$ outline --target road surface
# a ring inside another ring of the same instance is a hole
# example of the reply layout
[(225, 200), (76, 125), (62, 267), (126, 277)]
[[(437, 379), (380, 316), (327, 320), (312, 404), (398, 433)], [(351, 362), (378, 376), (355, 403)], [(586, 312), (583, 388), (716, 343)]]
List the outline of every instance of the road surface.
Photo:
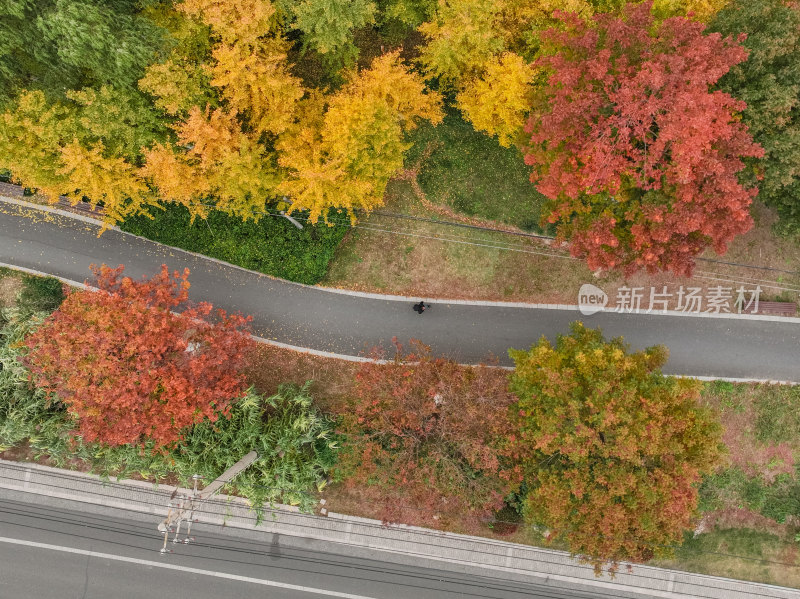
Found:
[(671, 350), (665, 372), (684, 375), (800, 381), (800, 322), (656, 315), (601, 313), (582, 318), (576, 310), (563, 310), (454, 304), (433, 301), (434, 307), (420, 316), (412, 310), (412, 302), (352, 296), (278, 280), (112, 230), (97, 238), (97, 226), (65, 217), (0, 202), (0, 262), (37, 270), (80, 282), (90, 277), (90, 263), (125, 264), (127, 273), (135, 277), (154, 274), (164, 262), (171, 269), (190, 268), (190, 299), (211, 301), (217, 307), (253, 315), (253, 331), (260, 336), (296, 346), (349, 355), (362, 355), (375, 346), (389, 348), (394, 335), (403, 343), (414, 337), (430, 345), (435, 353), (468, 363), (479, 363), (494, 354), (505, 365), (512, 364), (507, 354), (508, 348), (527, 348), (543, 335), (553, 340), (557, 334), (568, 332), (570, 322), (581, 318), (587, 326), (601, 327), (607, 336), (623, 336), (634, 350), (661, 343)]
[(391, 553), (374, 552), (372, 559), (350, 556), (346, 547), (334, 552), (315, 547), (324, 543), (300, 538), (260, 533), (257, 540), (225, 528), (199, 524), (193, 528), (194, 544), (168, 544), (174, 553), (160, 555), (161, 537), (156, 531), (157, 517), (133, 513), (127, 517), (82, 512), (80, 503), (69, 502), (73, 509), (40, 506), (35, 495), (28, 502), (0, 498), (0, 597), (32, 599), (149, 599), (165, 597), (176, 599), (252, 599), (259, 596), (274, 599), (308, 599), (338, 597), (349, 599), (507, 599), (539, 598), (566, 599), (612, 598), (606, 591), (557, 588), (557, 583), (513, 581), (501, 572), (488, 572), (483, 576), (448, 570), (397, 564)]

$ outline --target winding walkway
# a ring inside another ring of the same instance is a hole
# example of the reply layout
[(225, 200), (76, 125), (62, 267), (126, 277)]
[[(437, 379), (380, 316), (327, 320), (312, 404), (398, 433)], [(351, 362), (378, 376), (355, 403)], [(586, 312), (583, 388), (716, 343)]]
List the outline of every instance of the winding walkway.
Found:
[(261, 337), (297, 347), (352, 356), (362, 355), (375, 345), (389, 348), (394, 335), (403, 343), (414, 337), (430, 345), (436, 354), (475, 364), (494, 354), (504, 366), (510, 364), (507, 348), (527, 348), (542, 335), (552, 338), (567, 331), (571, 321), (581, 319), (589, 326), (602, 328), (606, 336), (623, 336), (634, 350), (661, 343), (671, 350), (666, 372), (684, 375), (800, 382), (800, 319), (733, 316), (724, 317), (599, 313), (585, 318), (573, 307), (542, 307), (520, 304), (434, 300), (434, 307), (421, 316), (411, 310), (412, 298), (361, 294), (301, 285), (273, 278), (111, 229), (98, 238), (98, 225), (88, 219), (19, 206), (14, 200), (0, 198), (0, 262), (76, 281), (87, 279), (91, 263), (125, 264), (127, 274), (136, 277), (155, 273), (163, 262), (171, 269), (190, 268), (191, 299), (209, 301), (221, 308), (253, 315), (253, 331)]

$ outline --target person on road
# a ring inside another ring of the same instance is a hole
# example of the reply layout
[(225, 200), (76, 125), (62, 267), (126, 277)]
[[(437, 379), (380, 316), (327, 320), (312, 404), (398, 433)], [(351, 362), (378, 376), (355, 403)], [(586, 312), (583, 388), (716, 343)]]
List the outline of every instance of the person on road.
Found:
[(418, 304), (414, 304), (413, 309), (421, 315), (425, 310), (426, 306), (422, 300)]

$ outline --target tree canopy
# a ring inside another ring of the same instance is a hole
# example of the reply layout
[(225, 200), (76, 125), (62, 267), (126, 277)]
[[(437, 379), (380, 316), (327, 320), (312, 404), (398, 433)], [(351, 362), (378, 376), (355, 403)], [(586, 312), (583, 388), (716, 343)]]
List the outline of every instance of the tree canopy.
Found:
[(509, 386), (519, 399), (513, 407), (517, 432), (515, 447), (529, 488), (524, 507), (527, 520), (547, 527), (552, 537), (566, 540), (572, 553), (589, 559), (597, 568), (623, 560), (638, 562), (669, 554), (671, 545), (682, 543), (683, 534), (692, 528), (697, 502), (697, 487), (702, 474), (713, 472), (721, 456), (721, 430), (708, 409), (699, 406), (700, 382), (665, 376), (659, 371), (667, 356), (665, 348), (657, 347), (630, 354), (620, 338), (605, 342), (600, 331), (574, 323), (571, 335), (559, 336), (555, 346), (543, 338), (528, 351), (510, 350), (516, 366)]
[(454, 517), (482, 517), (501, 507), (506, 496), (519, 485), (518, 472), (506, 461), (505, 440), (511, 433), (508, 410), (512, 397), (506, 392), (506, 373), (491, 368), (462, 366), (450, 360), (432, 357), (428, 348), (418, 343), (415, 353), (405, 354), (399, 345), (395, 360), (387, 364), (364, 362), (357, 373), (356, 393), (343, 412), (340, 428), (344, 440), (336, 469), (347, 485), (369, 483), (364, 487), (385, 521), (422, 524), (437, 527), (443, 526)]
[(777, 209), (786, 229), (796, 231), (800, 225), (800, 6), (778, 0), (766, 0), (755, 2), (734, 0), (718, 14), (710, 24), (710, 30), (726, 35), (745, 33), (748, 37), (741, 43), (749, 50), (748, 60), (732, 67), (719, 81), (718, 88), (746, 103), (742, 116), (754, 138), (765, 150), (764, 160), (749, 160), (751, 168), (743, 173), (750, 181), (758, 179), (759, 198)]
[(573, 15), (560, 15), (565, 31), (551, 30), (546, 38), (549, 52), (534, 63), (549, 70), (548, 84), (536, 98), (525, 131), (530, 135), (524, 160), (534, 168), (530, 179), (550, 201), (543, 218), (556, 225), (560, 237), (569, 239), (573, 255), (585, 257), (592, 269), (669, 270), (682, 275), (691, 274), (695, 256), (710, 246), (722, 254), (728, 242), (753, 226), (748, 209), (758, 190), (737, 180), (746, 158), (763, 156), (763, 150), (751, 137), (738, 115), (745, 107), (745, 103), (710, 87), (734, 65), (745, 61), (748, 52), (733, 38), (722, 38), (719, 33), (704, 34), (705, 25), (677, 16), (654, 26), (649, 3), (626, 7), (624, 17), (598, 15), (592, 28)]
[(165, 265), (155, 277), (136, 281), (123, 275), (123, 267), (111, 268), (104, 265), (94, 269), (98, 291), (70, 291), (61, 305), (25, 342), (29, 350), (24, 360), (39, 387), (57, 396), (77, 419), (79, 435), (86, 441), (111, 445), (136, 444), (149, 440), (157, 447), (172, 444), (180, 439), (184, 428), (205, 420), (214, 421), (221, 415), (226, 415), (231, 402), (244, 393), (246, 387), (242, 369), (246, 363), (246, 350), (252, 342), (246, 334), (247, 319), (237, 315), (228, 315), (206, 303), (188, 304), (188, 270), (170, 275)]

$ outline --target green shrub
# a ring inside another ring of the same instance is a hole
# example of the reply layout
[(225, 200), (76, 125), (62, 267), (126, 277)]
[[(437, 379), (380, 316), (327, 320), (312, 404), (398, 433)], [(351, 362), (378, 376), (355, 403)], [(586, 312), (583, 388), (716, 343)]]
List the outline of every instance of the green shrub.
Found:
[(52, 402), (48, 395), (30, 383), (27, 370), (19, 360), (25, 350), (21, 340), (40, 323), (45, 315), (41, 314), (32, 316), (17, 309), (4, 309), (2, 313), (2, 327), (0, 331), (0, 451), (7, 449), (27, 439), (31, 447), (48, 453), (63, 454), (69, 453), (67, 433), (74, 427), (62, 405)]
[(327, 473), (334, 463), (338, 447), (333, 435), (334, 423), (314, 408), (307, 386), (282, 385), (272, 397), (264, 398), (251, 390), (233, 405), (228, 418), (220, 417), (215, 423), (203, 422), (187, 431), (184, 439), (168, 453), (162, 454), (137, 446), (106, 447), (92, 446), (83, 448), (85, 457), (92, 465), (94, 471), (104, 476), (128, 476), (135, 474), (160, 481), (174, 473), (183, 485), (191, 485), (192, 474), (202, 475), (206, 485), (252, 450), (258, 451), (259, 457), (248, 469), (238, 475), (231, 486), (248, 499), (260, 515), (264, 504), (279, 502), (297, 506), (309, 512), (317, 502), (314, 492), (324, 488)]
[[(347, 226), (312, 225), (302, 220), (302, 215), (296, 215), (305, 228), (299, 230), (283, 217), (266, 215), (256, 222), (242, 220), (214, 210), (206, 220), (197, 218), (191, 225), (188, 209), (179, 205), (166, 203), (164, 211), (155, 210), (153, 220), (143, 216), (130, 218), (119, 225), (123, 230), (164, 244), (199, 253), (249, 269), (300, 283), (315, 284), (325, 275), (336, 248), (347, 231)], [(344, 215), (331, 213), (330, 220), (343, 223), (349, 222)]]
[(52, 312), (58, 308), (64, 299), (63, 283), (59, 280), (53, 277), (43, 277), (26, 275), (23, 279), (23, 286), (18, 299), (18, 304), (22, 309), (26, 309), (32, 312)]

